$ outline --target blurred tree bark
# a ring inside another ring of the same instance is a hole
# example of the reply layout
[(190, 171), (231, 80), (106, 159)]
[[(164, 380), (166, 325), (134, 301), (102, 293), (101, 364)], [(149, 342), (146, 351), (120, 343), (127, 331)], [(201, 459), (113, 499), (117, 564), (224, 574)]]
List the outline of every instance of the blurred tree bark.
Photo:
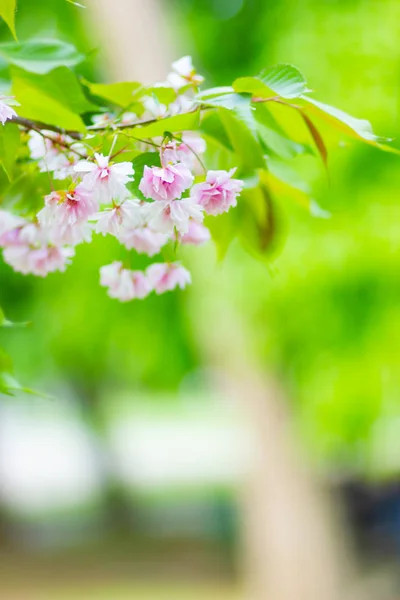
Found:
[(291, 422), (290, 412), (281, 388), (255, 355), (247, 319), (235, 306), (235, 302), (223, 285), (210, 287), (208, 269), (197, 260), (195, 278), (207, 291), (196, 304), (193, 313), (197, 315), (197, 333), (207, 364), (221, 373), (221, 392), (229, 399), (234, 399), (238, 413), (245, 429), (246, 468), (242, 492), (242, 558), (243, 575), (249, 600), (342, 600), (347, 597), (351, 560), (345, 541), (344, 533), (331, 510), (329, 500), (305, 465)]
[(149, 84), (164, 80), (174, 58), (173, 53), (173, 39), (172, 30), (166, 26), (166, 11), (162, 2), (155, 0), (87, 0), (87, 4), (90, 10), (86, 15), (88, 19), (89, 31), (96, 31), (95, 43), (99, 44), (99, 54), (110, 81), (135, 80)]

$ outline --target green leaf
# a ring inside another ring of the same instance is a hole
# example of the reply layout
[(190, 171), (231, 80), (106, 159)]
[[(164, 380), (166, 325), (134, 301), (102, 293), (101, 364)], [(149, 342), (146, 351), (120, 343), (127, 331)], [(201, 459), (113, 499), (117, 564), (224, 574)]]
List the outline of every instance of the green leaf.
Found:
[(69, 3), (79, 8), (86, 8), (86, 6), (80, 3), (73, 0), (65, 0)]
[(15, 327), (22, 327), (26, 326), (30, 324), (29, 322), (24, 322), (16, 323), (11, 321), (7, 319), (3, 311), (0, 306), (0, 327), (4, 327), (8, 328)]
[(14, 396), (18, 392), (36, 396), (39, 397), (50, 400), (54, 400), (54, 396), (49, 395), (22, 385), (9, 373), (0, 371), (0, 394), (2, 393), (9, 396)]
[(200, 130), (203, 134), (211, 138), (219, 145), (231, 151), (233, 151), (232, 145), (224, 127), (221, 121), (219, 114), (213, 111), (205, 116), (201, 121)]
[(197, 93), (196, 98), (197, 101), (202, 103), (202, 102), (225, 94), (229, 94), (235, 91), (232, 86), (221, 86), (207, 89)]
[(240, 100), (233, 109), (233, 111), (237, 119), (250, 131), (254, 138), (258, 144), (259, 139), (257, 125), (254, 115), (254, 108), (251, 104), (251, 95), (245, 94), (240, 94), (239, 96)]
[(17, 40), (17, 37), (15, 27), (16, 0), (1, 0), (0, 5), (0, 15), (8, 26), (15, 40)]
[(223, 260), (230, 245), (237, 235), (239, 227), (238, 216), (236, 209), (232, 209), (218, 217), (206, 216), (205, 220), (205, 224), (209, 229), (213, 240), (216, 246), (217, 252), (218, 260)]
[(205, 97), (201, 100), (201, 104), (206, 106), (218, 108), (223, 108), (234, 112), (236, 115), (249, 129), (254, 130), (255, 127), (253, 113), (253, 109), (251, 105), (251, 94), (241, 94), (233, 92), (227, 92), (217, 95), (213, 95)]
[(237, 112), (224, 109), (220, 109), (219, 113), (221, 122), (224, 126), (231, 144), (236, 154), (242, 174), (247, 174), (253, 172), (256, 168), (265, 168), (265, 161), (262, 149), (254, 135), (253, 129), (248, 127), (245, 119), (243, 119), (243, 113), (239, 116)]
[(106, 84), (102, 84), (92, 83), (86, 80), (83, 80), (84, 85), (88, 88), (91, 94), (104, 99), (111, 103), (121, 107), (129, 107), (134, 101), (135, 96), (139, 90), (144, 86), (137, 82), (121, 82)]
[(303, 194), (310, 195), (311, 191), (310, 186), (302, 180), (294, 168), (285, 161), (275, 159), (271, 159), (267, 161), (268, 168), (268, 172), (263, 173), (263, 177), (271, 174), (286, 184), (302, 192)]
[(267, 161), (268, 171), (262, 173), (262, 181), (273, 194), (281, 200), (288, 199), (295, 202), (307, 210), (311, 212), (312, 200), (310, 196), (311, 192), (309, 185), (302, 180), (296, 171), (286, 162), (274, 159), (271, 159)]
[(91, 94), (121, 108), (131, 109), (134, 112), (139, 115), (145, 111), (141, 100), (146, 96), (154, 96), (160, 104), (168, 105), (174, 101), (177, 95), (173, 88), (166, 86), (156, 86), (146, 87), (137, 82), (122, 82), (106, 84), (102, 84), (92, 83), (86, 80), (83, 80), (84, 85), (88, 88)]
[[(268, 110), (271, 114), (274, 120), (278, 125), (278, 129), (284, 136), (298, 143), (306, 146), (311, 143), (310, 132), (305, 122), (300, 113), (300, 102), (296, 101), (296, 106), (288, 103), (272, 101), (268, 103)], [(261, 105), (258, 105), (256, 111), (256, 116), (258, 110)]]
[(280, 96), (287, 99), (300, 97), (300, 96), (310, 90), (307, 89), (307, 83), (304, 77), (296, 67), (288, 64), (280, 64), (265, 70), (260, 73), (258, 77), (262, 82)]
[[(12, 123), (6, 123), (8, 124), (0, 129), (0, 162), (10, 182), (13, 180), (16, 161), (21, 143), (21, 138), (18, 126)], [(0, 313), (0, 324), (1, 322), (1, 311)]]
[(255, 77), (242, 77), (235, 80), (232, 86), (236, 92), (245, 92), (249, 93), (256, 98), (271, 98), (277, 95), (285, 99), (296, 98), (307, 92), (306, 80), (303, 76), (293, 65), (281, 64), (265, 70)]
[(308, 129), (315, 144), (323, 162), (325, 167), (329, 166), (328, 165), (328, 152), (324, 141), (318, 129), (313, 122), (308, 116), (305, 112), (301, 111), (302, 117)]
[(318, 101), (308, 96), (302, 96), (302, 106), (305, 111), (315, 115), (326, 121), (336, 129), (352, 137), (363, 140), (381, 149), (395, 153), (400, 153), (397, 149), (382, 144), (382, 142), (391, 140), (374, 135), (370, 121), (356, 118), (339, 109)]
[(43, 197), (48, 193), (49, 187), (49, 181), (48, 174), (38, 172), (36, 165), (32, 163), (30, 164), (24, 164), (24, 168), (21, 172), (2, 193), (2, 206), (29, 219), (34, 217), (43, 206)]
[(265, 167), (265, 163), (262, 149), (259, 143), (259, 138), (257, 128), (257, 124), (254, 117), (254, 110), (251, 104), (251, 94), (239, 94), (232, 92), (228, 92), (207, 98), (201, 100), (202, 104), (220, 109), (218, 113), (219, 118), (225, 129), (232, 147), (238, 156), (241, 168), (246, 172)]
[(160, 157), (159, 152), (145, 152), (137, 156), (132, 162), (135, 173), (134, 177), (134, 181), (129, 183), (128, 186), (133, 195), (137, 198), (141, 200), (146, 200), (142, 193), (139, 189), (139, 185), (141, 180), (143, 176), (144, 167), (147, 166), (151, 167), (154, 166), (161, 166)]
[(251, 255), (263, 261), (270, 258), (271, 254), (276, 250), (281, 239), (282, 230), (275, 203), (273, 201), (268, 189), (263, 183), (252, 189), (243, 190), (240, 203), (238, 204), (239, 220), (240, 225), (239, 230), (239, 236), (243, 246)]
[(301, 155), (314, 153), (312, 148), (308, 145), (299, 143), (287, 137), (285, 133), (273, 116), (269, 109), (263, 104), (258, 104), (255, 110), (255, 118), (257, 122), (258, 133), (266, 147), (267, 153), (275, 155), (283, 159), (289, 160)]
[[(322, 160), (326, 169), (328, 165), (328, 151), (323, 138), (320, 132), (301, 105), (288, 103), (278, 102), (269, 102), (268, 109), (263, 105), (259, 105), (256, 110), (256, 115), (262, 115), (264, 120), (268, 113), (277, 129), (284, 134), (284, 130), (282, 126), (276, 118), (275, 110), (283, 111), (282, 115), (285, 123), (287, 133), (293, 135), (294, 138), (298, 139), (299, 129), (299, 122), (302, 122), (302, 130), (307, 133), (307, 138), (311, 137)], [(290, 144), (292, 144), (292, 151), (296, 146), (303, 149), (303, 153), (309, 153), (314, 154), (309, 145), (293, 140), (286, 143), (286, 150), (290, 150)], [(260, 135), (265, 138), (265, 131), (261, 128)], [(283, 141), (273, 136), (272, 141)], [(288, 158), (282, 154), (275, 153), (282, 158)], [(294, 115), (295, 121), (292, 120)]]
[(1, 347), (0, 348), (0, 373), (11, 373), (13, 370), (12, 360), (5, 350)]
[(96, 111), (97, 107), (87, 99), (75, 74), (68, 67), (59, 67), (44, 75), (28, 72), (17, 67), (11, 67), (11, 78), (26, 82), (26, 84), (35, 87), (38, 91), (55, 100), (63, 104), (63, 106), (78, 114)]
[(168, 105), (175, 101), (177, 96), (176, 92), (173, 88), (166, 86), (153, 86), (151, 87), (143, 87), (139, 95), (137, 96), (141, 98), (145, 96), (152, 96), (156, 98), (160, 104)]
[(139, 139), (149, 139), (161, 136), (168, 132), (172, 133), (176, 133), (191, 130), (198, 129), (200, 121), (200, 111), (197, 110), (192, 112), (178, 115), (157, 120), (147, 125), (139, 126), (135, 127), (133, 135)]
[(233, 83), (233, 89), (238, 93), (250, 93), (253, 97), (262, 98), (268, 98), (276, 96), (276, 92), (269, 87), (258, 77), (243, 77), (236, 79)]
[(312, 197), (312, 193), (309, 185), (301, 179), (298, 173), (291, 165), (286, 162), (274, 159), (268, 160), (268, 171), (262, 173), (261, 179), (274, 196), (279, 197), (280, 200), (289, 199), (309, 211), (311, 215), (317, 218), (327, 219), (331, 217), (331, 213), (320, 207), (316, 200)]
[(243, 105), (244, 103), (248, 105), (250, 104), (251, 96), (244, 94), (240, 94), (233, 92), (228, 92), (217, 95), (213, 95), (208, 97), (201, 98), (201, 103), (204, 105), (214, 107), (222, 107), (230, 110), (234, 110), (239, 107)]
[(0, 43), (0, 55), (9, 63), (28, 71), (40, 74), (45, 74), (60, 66), (69, 67), (75, 66), (84, 60), (84, 56), (76, 50), (74, 46), (68, 43), (56, 40), (40, 39), (42, 40), (32, 40), (21, 43), (14, 42)]
[[(44, 122), (53, 125), (66, 129), (80, 131), (85, 131), (85, 126), (80, 116), (68, 107), (62, 97), (59, 100), (51, 96), (49, 91), (45, 89), (41, 89), (37, 81), (32, 81), (23, 75), (21, 69), (13, 75), (12, 91), (20, 103), (18, 110), (18, 114), (23, 117)], [(53, 93), (54, 87), (50, 92)], [(55, 88), (57, 83), (54, 83)]]

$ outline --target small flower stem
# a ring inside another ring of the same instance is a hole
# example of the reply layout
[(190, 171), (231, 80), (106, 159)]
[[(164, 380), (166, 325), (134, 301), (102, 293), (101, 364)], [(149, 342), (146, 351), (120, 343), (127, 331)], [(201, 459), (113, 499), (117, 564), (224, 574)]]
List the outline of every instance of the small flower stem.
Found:
[(110, 157), (112, 153), (115, 146), (116, 142), (118, 138), (118, 134), (115, 134), (113, 138), (111, 146), (109, 151), (109, 155)]
[(119, 150), (114, 153), (115, 154), (110, 155), (110, 160), (112, 160), (119, 155), (126, 151), (129, 147), (130, 146), (124, 146)]
[(183, 141), (176, 137), (174, 135), (173, 138), (175, 140), (185, 144), (187, 147), (197, 159), (205, 174), (207, 173), (207, 169), (203, 161), (200, 157), (198, 153), (188, 144), (185, 142), (181, 142)]

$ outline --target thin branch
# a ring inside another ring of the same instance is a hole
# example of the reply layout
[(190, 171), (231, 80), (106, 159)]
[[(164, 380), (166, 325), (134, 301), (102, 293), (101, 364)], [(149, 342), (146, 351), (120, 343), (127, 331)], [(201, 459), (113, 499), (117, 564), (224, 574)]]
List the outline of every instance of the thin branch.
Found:
[(48, 130), (60, 134), (60, 135), (65, 134), (76, 140), (81, 140), (82, 134), (76, 131), (66, 130), (56, 126), (44, 123), (40, 121), (32, 120), (17, 116), (12, 118), (9, 122), (17, 124), (25, 128), (25, 129), (40, 132), (43, 130)]
[(114, 124), (102, 126), (89, 126), (87, 129), (91, 131), (104, 131), (105, 129), (118, 130), (130, 129), (143, 126), (154, 124), (168, 119), (174, 116), (179, 116), (191, 114), (194, 114), (199, 111), (214, 108), (209, 106), (198, 105), (197, 107), (189, 111), (180, 113), (176, 115), (172, 115), (168, 114), (165, 117), (153, 118), (143, 121), (137, 121), (132, 123), (120, 124)]
[[(128, 146), (125, 146), (123, 147), (110, 156), (110, 160), (112, 160), (119, 155), (125, 152), (128, 148)], [(111, 150), (110, 151), (111, 153)]]
[[(38, 131), (47, 130), (63, 135), (67, 135), (76, 140), (82, 140), (83, 134), (77, 131), (71, 130), (66, 130), (59, 127), (38, 121), (16, 116), (8, 121), (19, 125), (28, 130)], [(166, 115), (165, 117), (159, 118), (154, 118), (143, 121), (137, 121), (133, 123), (108, 125), (97, 126), (99, 125), (88, 126), (86, 130), (97, 132), (97, 131), (116, 130), (132, 129), (138, 127), (154, 124), (168, 119), (176, 115)], [(216, 107), (199, 105), (197, 107), (189, 111), (180, 113), (175, 116), (194, 114), (198, 111), (207, 110)]]

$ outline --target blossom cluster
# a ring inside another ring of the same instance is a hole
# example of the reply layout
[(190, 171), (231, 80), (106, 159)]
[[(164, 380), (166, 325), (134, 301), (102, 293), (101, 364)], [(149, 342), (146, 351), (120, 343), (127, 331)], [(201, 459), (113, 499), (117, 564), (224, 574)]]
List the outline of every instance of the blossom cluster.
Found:
[[(195, 132), (185, 132), (180, 137), (168, 136), (164, 139), (150, 142), (159, 148), (159, 163), (145, 166), (140, 174), (135, 173), (131, 162), (121, 160), (122, 152), (111, 153), (119, 133), (114, 129), (114, 141), (106, 155), (90, 146), (91, 133), (79, 140), (48, 130), (34, 130), (29, 132), (28, 146), (30, 157), (40, 171), (50, 173), (51, 181), (58, 180), (63, 182), (62, 189), (52, 191), (45, 196), (43, 206), (37, 214), (25, 218), (0, 209), (0, 243), (5, 261), (17, 272), (42, 276), (54, 271), (63, 271), (68, 266), (78, 244), (91, 242), (93, 234), (114, 236), (125, 249), (152, 257), (157, 256), (168, 243), (201, 245), (210, 239), (210, 233), (203, 223), (204, 215), (220, 215), (236, 205), (243, 183), (234, 177), (235, 169), (215, 171), (210, 170), (200, 175), (201, 157), (206, 150), (205, 141)], [(100, 284), (107, 288), (109, 296), (125, 302), (137, 298), (143, 298), (153, 291), (157, 294), (179, 287), (183, 289), (191, 280), (190, 273), (178, 262), (155, 262), (143, 270), (130, 270), (120, 260), (100, 268)], [(185, 93), (178, 93), (189, 85), (189, 92), (203, 80), (195, 71), (188, 56), (173, 64), (173, 71), (168, 78), (169, 85), (175, 90), (181, 106), (192, 101)], [(0, 101), (0, 119), (3, 124), (17, 115), (5, 101)], [(125, 124), (135, 121), (136, 115), (125, 113)], [(99, 115), (94, 121), (97, 126), (106, 119), (105, 115)], [(138, 190), (136, 197), (131, 191), (135, 176)], [(144, 98), (144, 105), (149, 111), (149, 99)]]

